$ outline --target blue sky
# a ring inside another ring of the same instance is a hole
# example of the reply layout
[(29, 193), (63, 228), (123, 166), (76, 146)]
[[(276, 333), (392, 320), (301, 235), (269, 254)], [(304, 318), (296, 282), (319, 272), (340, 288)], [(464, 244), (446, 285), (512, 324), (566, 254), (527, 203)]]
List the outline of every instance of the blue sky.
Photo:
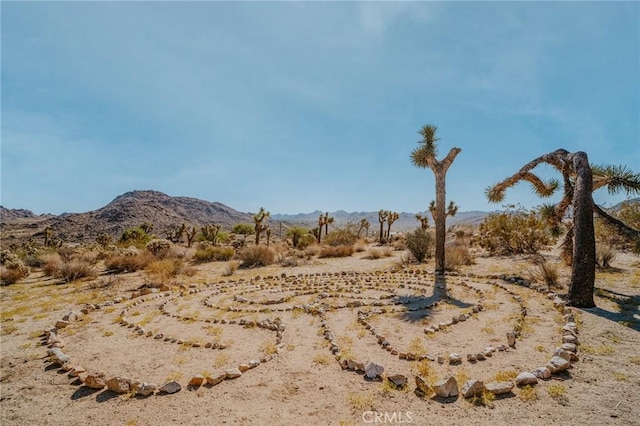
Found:
[[(623, 164), (640, 171), (640, 3), (636, 2), (357, 2), (95, 2), (2, 2), (1, 204), (10, 208), (26, 208), (38, 213), (82, 212), (99, 208), (127, 190), (145, 189), (221, 202), (241, 211), (257, 211), (261, 205), (273, 213), (294, 213), (321, 210), (369, 211), (383, 209), (412, 212), (423, 211), (435, 196), (433, 172), (412, 167), (409, 156), (423, 124), (438, 125), (440, 158), (454, 145), (463, 149), (447, 174), (448, 196), (464, 210), (492, 210), (501, 207), (486, 203), (484, 188), (512, 174), (533, 158), (559, 148), (587, 152), (592, 163)], [(507, 192), (507, 202), (530, 206), (541, 204), (525, 183)], [(596, 194), (596, 201), (611, 204), (625, 197), (608, 197), (604, 191)], [(543, 167), (542, 175), (555, 175)]]

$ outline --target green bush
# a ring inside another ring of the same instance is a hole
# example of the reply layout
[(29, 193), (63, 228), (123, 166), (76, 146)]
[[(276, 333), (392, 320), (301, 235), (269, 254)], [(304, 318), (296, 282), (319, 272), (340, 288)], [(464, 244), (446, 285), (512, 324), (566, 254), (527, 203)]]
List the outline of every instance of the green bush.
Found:
[(412, 232), (406, 234), (405, 239), (405, 245), (414, 258), (418, 263), (422, 263), (426, 258), (430, 258), (432, 256), (434, 244), (434, 240), (431, 234), (428, 231), (418, 228)]
[(539, 214), (534, 212), (518, 211), (516, 212), (509, 212), (493, 213), (487, 216), (479, 229), (480, 234), (479, 241), (480, 246), (487, 250), (492, 255), (536, 254), (540, 251), (549, 247), (555, 240), (549, 232), (547, 222), (541, 218)]
[(122, 235), (120, 239), (120, 243), (124, 244), (126, 243), (133, 244), (137, 246), (143, 246), (147, 244), (152, 238), (142, 227), (134, 227), (125, 230)]
[(247, 267), (262, 266), (266, 266), (274, 263), (276, 254), (275, 254), (274, 250), (267, 246), (263, 245), (251, 245), (239, 252), (239, 256), (242, 261), (242, 266)]
[(196, 263), (204, 263), (216, 261), (227, 261), (233, 258), (235, 254), (235, 250), (230, 247), (216, 247), (206, 244), (202, 244), (204, 245), (199, 246), (195, 253), (192, 260)]
[(351, 246), (357, 242), (358, 238), (357, 231), (357, 227), (353, 224), (347, 224), (346, 226), (335, 229), (329, 232), (329, 234), (324, 237), (323, 242), (324, 243), (331, 246)]

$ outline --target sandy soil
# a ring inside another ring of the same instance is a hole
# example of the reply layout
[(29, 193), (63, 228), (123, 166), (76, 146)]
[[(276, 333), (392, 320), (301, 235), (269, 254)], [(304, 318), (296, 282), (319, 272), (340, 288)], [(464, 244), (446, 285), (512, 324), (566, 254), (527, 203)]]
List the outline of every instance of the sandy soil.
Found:
[[(429, 369), (428, 381), (453, 375), (461, 382), (468, 378), (489, 381), (545, 365), (562, 341), (563, 317), (544, 293), (500, 279), (501, 274), (528, 278), (532, 266), (527, 258), (477, 258), (475, 263), (435, 285), (431, 264), (398, 268), (401, 252), (394, 252), (393, 257), (373, 260), (360, 253), (345, 259), (321, 259), (296, 267), (275, 266), (237, 271), (231, 277), (222, 277), (223, 263), (200, 265), (195, 276), (181, 278), (171, 291), (130, 298), (145, 281), (144, 273), (103, 276), (93, 281), (62, 284), (35, 273), (26, 282), (0, 288), (2, 313), (0, 403), (2, 425), (50, 424), (169, 425), (255, 424), (259, 425), (336, 424), (551, 424), (640, 425), (640, 310), (640, 275), (637, 257), (619, 254), (611, 271), (598, 273), (597, 309), (574, 310), (579, 330), (579, 359), (568, 371), (537, 384), (529, 396), (519, 387), (485, 406), (461, 398), (426, 397), (415, 391), (415, 375)], [(180, 393), (142, 397), (90, 389), (49, 361), (40, 335), (70, 311), (78, 312), (88, 304), (100, 304), (122, 297), (123, 301), (88, 313), (59, 332), (66, 345), (61, 349), (86, 371), (161, 384), (174, 379), (182, 385)], [(457, 364), (408, 361), (382, 347), (375, 336), (358, 319), (358, 311), (367, 314), (367, 322), (399, 352), (420, 353), (435, 357), (480, 352), (489, 346), (507, 345), (506, 334), (520, 323), (522, 330), (514, 350), (498, 351), (484, 361)], [(323, 320), (339, 345), (342, 355), (364, 363), (374, 361), (384, 365), (386, 375), (403, 374), (410, 380), (405, 390), (395, 390), (383, 382), (365, 380), (362, 374), (342, 369), (324, 336)], [(209, 376), (254, 359), (258, 360), (278, 350), (276, 355), (236, 379), (191, 389), (186, 385), (195, 374)], [(240, 325), (278, 319), (286, 326), (279, 342), (276, 330)], [(424, 328), (439, 324), (466, 313), (470, 319), (426, 335)], [(144, 327), (144, 335), (120, 323), (121, 319)], [(225, 345), (225, 349), (204, 348), (208, 344)], [(480, 303), (485, 308), (475, 314), (472, 308)], [(171, 343), (170, 338), (183, 340), (183, 344)]]

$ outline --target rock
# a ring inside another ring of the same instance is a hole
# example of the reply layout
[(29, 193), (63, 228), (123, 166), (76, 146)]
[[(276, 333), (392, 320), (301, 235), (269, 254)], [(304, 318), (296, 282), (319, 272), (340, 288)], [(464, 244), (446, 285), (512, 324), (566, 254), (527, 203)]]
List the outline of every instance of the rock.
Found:
[(563, 336), (562, 341), (564, 343), (570, 343), (577, 344), (578, 342), (578, 338), (575, 336), (571, 334), (567, 334)]
[(515, 348), (516, 342), (516, 336), (515, 332), (508, 332), (506, 333), (508, 346)]
[(461, 392), (464, 398), (470, 398), (476, 396), (480, 396), (485, 389), (483, 381), (471, 379), (466, 382), (462, 388)]
[(60, 329), (64, 328), (70, 325), (70, 322), (65, 320), (60, 320), (62, 321), (57, 321), (55, 325), (55, 328)]
[(474, 354), (467, 354), (466, 357), (468, 362), (476, 362), (476, 355)]
[(494, 382), (486, 383), (485, 387), (486, 391), (490, 392), (495, 395), (499, 395), (511, 392), (514, 386), (513, 382), (499, 381)]
[(420, 376), (416, 376), (415, 378), (416, 386), (418, 389), (426, 395), (428, 395), (432, 392), (429, 386), (425, 380)]
[(553, 356), (557, 356), (569, 361), (571, 360), (571, 353), (566, 351), (561, 348), (558, 348), (554, 351)]
[(481, 353), (476, 354), (476, 358), (478, 361), (482, 361), (486, 359), (486, 355), (485, 357), (484, 353), (480, 352)]
[(260, 366), (260, 361), (258, 360), (252, 359), (254, 360), (250, 360), (249, 363), (250, 368), (256, 368), (259, 364)]
[(115, 377), (108, 380), (106, 383), (108, 389), (119, 394), (127, 393), (130, 392), (131, 388), (130, 386), (131, 384), (130, 380), (119, 377)]
[(517, 386), (535, 385), (538, 381), (536, 376), (532, 373), (528, 372), (522, 372), (516, 377), (515, 382)]
[(401, 389), (405, 387), (408, 381), (407, 377), (403, 375), (392, 375), (394, 376), (390, 376), (387, 378), (392, 384), (396, 389)]
[(437, 381), (433, 386), (433, 390), (437, 396), (446, 398), (458, 395), (458, 386), (457, 381), (454, 376), (450, 376), (449, 378)]
[(207, 384), (211, 386), (214, 386), (220, 383), (224, 380), (226, 379), (226, 373), (222, 372), (224, 373), (219, 373), (207, 378), (206, 379)]
[(353, 371), (355, 370), (356, 363), (355, 361), (351, 359), (347, 359), (346, 361), (347, 369)]
[(244, 373), (245, 372), (251, 368), (249, 364), (241, 363), (243, 364), (239, 364), (238, 368), (240, 372)]
[(449, 356), (449, 364), (458, 364), (462, 363), (462, 357), (460, 354), (456, 353), (451, 353)]
[(81, 373), (87, 372), (86, 371), (83, 367), (79, 366), (74, 366), (76, 367), (72, 367), (68, 375), (71, 377), (79, 377)]
[(68, 355), (64, 354), (61, 349), (57, 347), (53, 347), (53, 348), (48, 349), (47, 353), (53, 360), (53, 362), (61, 366), (70, 361), (71, 359)]
[(532, 373), (536, 378), (545, 380), (550, 378), (551, 377), (551, 373), (549, 369), (545, 367), (540, 367), (535, 369)]
[(382, 365), (372, 362), (370, 362), (366, 365), (365, 370), (365, 376), (370, 379), (378, 379), (382, 375), (384, 371), (384, 367)]
[(364, 373), (365, 371), (365, 364), (362, 362), (356, 362), (355, 365), (355, 371), (360, 373)]
[(75, 322), (79, 320), (79, 315), (74, 312), (69, 312), (63, 316), (62, 320), (70, 323), (71, 322)]
[(171, 394), (179, 392), (182, 388), (180, 384), (176, 381), (170, 381), (166, 383), (158, 390), (163, 393)]
[(202, 386), (205, 381), (205, 377), (201, 374), (197, 374), (191, 378), (188, 384), (188, 386), (194, 387), (198, 387)]
[(84, 385), (90, 388), (95, 389), (103, 389), (106, 385), (106, 381), (104, 373), (95, 373), (87, 375), (84, 381)]
[(552, 374), (558, 373), (567, 370), (571, 363), (567, 360), (558, 356), (553, 356), (546, 366)]
[(229, 379), (234, 379), (239, 377), (242, 376), (242, 372), (237, 368), (232, 368), (225, 371), (226, 377), (224, 378)]
[(442, 356), (438, 356), (437, 358), (437, 362), (440, 364), (444, 364), (444, 357)]
[(136, 383), (132, 388), (135, 394), (139, 395), (146, 396), (150, 395), (156, 391), (157, 387), (156, 383), (144, 382), (142, 383)]
[(564, 343), (561, 345), (561, 349), (566, 350), (564, 351), (575, 353), (577, 352), (577, 348), (576, 344), (572, 343)]

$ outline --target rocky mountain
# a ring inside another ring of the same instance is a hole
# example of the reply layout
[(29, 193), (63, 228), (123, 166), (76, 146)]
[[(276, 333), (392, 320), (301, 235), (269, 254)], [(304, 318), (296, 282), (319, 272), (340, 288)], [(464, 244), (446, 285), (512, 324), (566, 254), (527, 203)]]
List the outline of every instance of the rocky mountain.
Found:
[(158, 191), (132, 191), (119, 196), (102, 208), (84, 213), (67, 213), (57, 216), (37, 216), (27, 211), (19, 211), (6, 209), (2, 210), (0, 229), (3, 241), (31, 239), (37, 240), (43, 238), (45, 228), (50, 227), (55, 237), (67, 242), (81, 242), (92, 241), (103, 232), (118, 238), (124, 230), (148, 222), (153, 225), (153, 233), (162, 237), (172, 227), (183, 223), (194, 226), (215, 223), (228, 229), (240, 222), (253, 223), (252, 215), (237, 211), (219, 202), (211, 202), (189, 197), (173, 197)]

